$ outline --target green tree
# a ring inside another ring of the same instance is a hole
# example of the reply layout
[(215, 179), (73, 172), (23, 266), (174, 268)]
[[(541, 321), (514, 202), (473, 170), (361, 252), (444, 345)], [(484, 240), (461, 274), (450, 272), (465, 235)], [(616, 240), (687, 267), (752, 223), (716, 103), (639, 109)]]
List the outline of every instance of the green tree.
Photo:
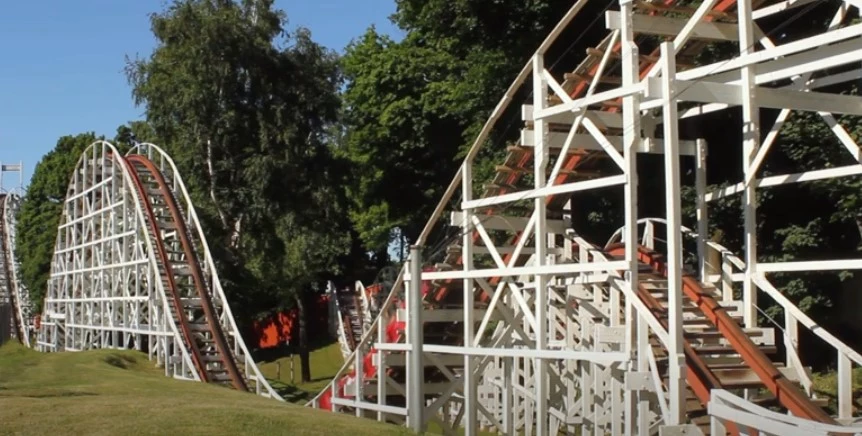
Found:
[(308, 31), (285, 32), (285, 13), (273, 9), (271, 0), (228, 1), (181, 0), (172, 2), (165, 11), (151, 15), (151, 28), (159, 44), (148, 58), (128, 61), (127, 72), (137, 104), (145, 104), (147, 119), (183, 173), (210, 239), (225, 288), (239, 315), (246, 320), (273, 309), (299, 306), (303, 380), (310, 380), (303, 297), (338, 266), (338, 258), (351, 244), (338, 203), (339, 194), (326, 134), (336, 120), (340, 104), (337, 89), (340, 80), (336, 55), (313, 42)]
[[(346, 131), (342, 155), (353, 163), (355, 182), (350, 189), (350, 217), (362, 241), (370, 251), (384, 253), (396, 227), (409, 241), (415, 239), (454, 174), (461, 158), (513, 77), (529, 58), (548, 31), (570, 6), (570, 2), (548, 1), (518, 3), (483, 0), (430, 1), (399, 0), (394, 20), (406, 34), (402, 41), (397, 42), (371, 28), (348, 47), (342, 63), (347, 84), (344, 94), (344, 123)], [(514, 104), (507, 119), (519, 115), (520, 107)], [(498, 132), (493, 140), (517, 131)], [(477, 174), (488, 173), (478, 168)]]

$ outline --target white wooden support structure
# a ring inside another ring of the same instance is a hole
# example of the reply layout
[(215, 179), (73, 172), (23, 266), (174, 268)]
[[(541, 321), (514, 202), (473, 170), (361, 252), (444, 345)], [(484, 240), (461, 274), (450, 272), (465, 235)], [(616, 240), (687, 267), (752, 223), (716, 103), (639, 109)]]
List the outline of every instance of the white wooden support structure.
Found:
[[(422, 309), (406, 308), (427, 313), (423, 364), (433, 381), (426, 381), (423, 423), (437, 423), (445, 434), (476, 434), (483, 430), (508, 434), (677, 434), (728, 430), (737, 424), (766, 433), (783, 429), (833, 429), (809, 419), (760, 413), (746, 398), (745, 391), (776, 389), (764, 374), (787, 378), (805, 397), (798, 402), (816, 402), (806, 352), (798, 339), (805, 331), (834, 351), (839, 383), (836, 419), (845, 424), (853, 417), (851, 374), (862, 358), (797, 308), (768, 279), (774, 273), (862, 269), (862, 259), (758, 262), (757, 190), (862, 174), (860, 164), (831, 168), (806, 168), (798, 173), (761, 177), (793, 111), (817, 111), (841, 145), (859, 162), (862, 153), (837, 114), (862, 115), (862, 96), (837, 94), (832, 87), (862, 78), (856, 64), (862, 60), (862, 26), (844, 19), (861, 6), (857, 0), (828, 4), (804, 0), (768, 2), (706, 0), (694, 6), (621, 0), (601, 13), (606, 34), (587, 43), (586, 56), (570, 71), (561, 70), (548, 54), (562, 52), (574, 42), (561, 40), (572, 25), (584, 39), (594, 38), (594, 29), (580, 29), (596, 18), (578, 15), (589, 0), (578, 0), (531, 56), (493, 110), (415, 244), (424, 245), (432, 235), (447, 234), (429, 271), (402, 269), (395, 288), (420, 278), (429, 287)], [(396, 333), (405, 313), (398, 295), (389, 295), (358, 350), (391, 362), (377, 369), (375, 402), (354, 399), (332, 387), (310, 402), (312, 406), (330, 398), (333, 410), (357, 413), (357, 408), (376, 412), (378, 419), (413, 426), (410, 401), (401, 402), (418, 389), (400, 371), (415, 340)], [(737, 254), (710, 239), (710, 201), (742, 195), (743, 250)], [(595, 230), (582, 223), (586, 196), (623, 198), (610, 216), (621, 217), (620, 228), (604, 246), (589, 239)], [(765, 25), (804, 14), (812, 8), (836, 8), (831, 24), (803, 35), (778, 38)], [(709, 118), (725, 131), (742, 132), (741, 154), (691, 134), (709, 113), (739, 107), (742, 117)], [(741, 179), (715, 192), (708, 192), (707, 165), (717, 156), (743, 164)], [(490, 181), (477, 179), (480, 150), (502, 136), (509, 146)], [(638, 155), (663, 155), (663, 189), (647, 193), (638, 190), (639, 178), (657, 178), (638, 165)], [(783, 331), (758, 325), (757, 316), (770, 303), (784, 310)], [(752, 363), (753, 346), (769, 351), (778, 341), (786, 344), (787, 354), (776, 361)], [(700, 53), (717, 40), (733, 52), (689, 66)], [(515, 104), (524, 123), (507, 136), (500, 117)], [(777, 109), (778, 118), (761, 138), (760, 109)], [(355, 354), (332, 382), (349, 379), (361, 360)], [(664, 218), (642, 218), (638, 212), (664, 201)], [(692, 423), (698, 403), (711, 415), (709, 422)], [(680, 191), (688, 183), (695, 193), (692, 204), (684, 204)], [(696, 212), (692, 230), (682, 225), (685, 210)], [(704, 390), (717, 383), (716, 402), (704, 397)], [(718, 311), (740, 325), (741, 333), (732, 329)], [(793, 407), (782, 390), (781, 407)]]
[[(214, 366), (234, 362), (235, 368), (224, 367), (227, 372), (234, 371), (235, 388), (283, 401), (260, 371), (245, 343), (234, 319), (193, 204), (180, 174), (171, 158), (155, 144), (140, 144), (124, 155), (107, 141), (97, 141), (84, 150), (72, 174), (63, 207), (36, 345), (37, 349), (47, 352), (78, 351), (103, 348), (140, 350), (162, 367), (166, 376), (188, 380), (218, 382), (211, 372)], [(217, 354), (219, 363), (204, 363), (199, 355), (201, 346), (194, 332), (208, 331), (214, 346), (208, 350)], [(158, 174), (162, 191), (143, 184), (139, 179)], [(204, 311), (203, 321), (190, 326), (195, 311)], [(142, 162), (147, 170), (133, 169), (133, 162)], [(158, 227), (169, 215), (172, 227)], [(174, 208), (170, 213), (166, 198), (170, 198)], [(171, 254), (161, 244), (173, 244)], [(170, 286), (180, 280), (187, 286)], [(201, 275), (193, 283), (193, 274)], [(181, 246), (187, 250), (178, 255)], [(181, 225), (185, 232), (177, 232)]]

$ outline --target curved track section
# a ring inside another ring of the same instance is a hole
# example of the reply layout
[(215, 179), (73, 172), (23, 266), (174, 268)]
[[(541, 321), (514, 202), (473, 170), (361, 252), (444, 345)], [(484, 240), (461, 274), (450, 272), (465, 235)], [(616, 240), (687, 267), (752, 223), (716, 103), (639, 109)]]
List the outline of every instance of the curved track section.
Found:
[(174, 164), (158, 147), (150, 144), (134, 149), (125, 158), (109, 143), (100, 141), (91, 145), (83, 154), (72, 177), (64, 206), (39, 333), (38, 346), (42, 351), (76, 351), (97, 348), (126, 348), (144, 351), (172, 377), (223, 384), (281, 400), (261, 374), (239, 334), (219, 282), (193, 206)]
[(16, 223), (16, 216), (21, 198), (14, 192), (0, 193), (0, 304), (9, 304), (11, 310), (9, 320), (0, 320), (0, 322), (8, 323), (8, 327), (13, 336), (26, 346), (31, 346), (31, 334), (33, 329), (29, 294), (18, 278), (19, 264), (15, 257)]
[[(417, 431), (431, 423), (447, 434), (474, 434), (482, 428), (509, 434), (657, 434), (660, 430), (675, 434), (782, 434), (778, 429), (803, 428), (814, 434), (861, 430), (836, 424), (853, 419), (851, 366), (862, 365), (862, 356), (814, 323), (769, 283), (751, 243), (743, 249), (750, 266), (725, 249), (695, 236), (697, 266), (683, 265), (681, 238), (693, 233), (680, 225), (680, 160), (694, 158), (699, 232), (708, 230), (707, 201), (740, 193), (754, 197), (758, 188), (858, 173), (858, 166), (758, 179), (757, 168), (790, 111), (816, 111), (835, 127), (831, 113), (860, 113), (862, 98), (830, 94), (824, 87), (857, 79), (862, 27), (850, 20), (862, 5), (852, 1), (831, 3), (799, 1), (719, 0), (688, 2), (672, 0), (603, 2), (578, 0), (525, 66), (493, 112), (415, 244), (446, 248), (422, 260), (421, 280), (409, 275), (405, 266), (378, 314), (330, 385), (307, 405), (410, 426)], [(727, 128), (744, 133), (744, 180), (732, 188), (706, 193), (706, 141), (681, 135), (678, 123), (716, 123), (703, 115), (742, 105), (742, 117), (726, 117)], [(575, 224), (582, 192), (623, 197), (623, 245), (601, 249), (580, 237)], [(838, 417), (829, 416), (814, 391), (797, 333), (803, 326), (836, 352), (840, 376)], [(473, 179), (473, 163), (506, 110), (517, 95), (532, 95), (520, 103), (524, 127), (489, 181)], [(827, 27), (776, 41), (763, 30), (805, 14), (810, 6), (835, 15)], [(638, 200), (639, 154), (664, 155), (666, 190)], [(638, 208), (656, 202), (667, 203), (666, 242), (660, 242), (651, 220), (640, 234)], [(788, 315), (781, 329), (757, 325), (758, 292), (776, 301)], [(567, 47), (587, 53), (573, 69), (549, 72), (558, 61), (545, 55)], [(760, 124), (759, 108), (782, 109), (773, 128), (765, 138), (749, 133)], [(413, 359), (407, 325), (421, 315), (422, 359)], [(756, 242), (756, 205), (744, 202), (746, 237)], [(787, 413), (786, 418), (747, 419), (766, 404)], [(440, 220), (446, 207), (460, 189), (462, 198), (447, 223)], [(422, 313), (406, 310), (412, 291), (421, 293)], [(858, 150), (839, 126), (832, 129), (858, 160)], [(804, 265), (766, 265), (764, 271), (804, 270)], [(699, 58), (718, 41), (723, 47), (706, 64)], [(608, 28), (603, 35), (589, 28), (591, 22)], [(439, 242), (430, 236), (448, 232), (454, 236)], [(705, 266), (714, 257), (720, 265)], [(810, 103), (814, 91), (820, 103)]]

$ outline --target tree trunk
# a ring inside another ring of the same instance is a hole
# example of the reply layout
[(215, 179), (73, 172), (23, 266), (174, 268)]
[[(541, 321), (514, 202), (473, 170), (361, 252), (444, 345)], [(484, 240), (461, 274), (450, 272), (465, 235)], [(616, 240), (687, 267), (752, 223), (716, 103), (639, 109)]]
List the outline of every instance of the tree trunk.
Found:
[(299, 350), (301, 365), (301, 383), (307, 383), (311, 381), (310, 359), (308, 347), (307, 314), (303, 299), (303, 295), (297, 294), (294, 297), (296, 302), (298, 311), (299, 331)]

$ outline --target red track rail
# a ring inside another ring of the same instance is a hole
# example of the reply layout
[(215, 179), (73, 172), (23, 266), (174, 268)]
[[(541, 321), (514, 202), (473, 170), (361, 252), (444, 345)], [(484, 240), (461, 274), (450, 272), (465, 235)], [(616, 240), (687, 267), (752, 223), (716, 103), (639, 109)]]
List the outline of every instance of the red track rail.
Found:
[(233, 359), (232, 354), (226, 342), (208, 291), (200, 265), (192, 245), (185, 222), (176, 201), (161, 172), (153, 162), (141, 155), (126, 156), (132, 178), (141, 197), (143, 207), (147, 216), (148, 225), (154, 237), (158, 257), (164, 268), (170, 294), (184, 338), (191, 352), (193, 361), (203, 381), (210, 381), (205, 363), (185, 315), (185, 311), (174, 276), (170, 270), (170, 263), (151, 204), (148, 200), (149, 196), (140, 179), (140, 170), (144, 169), (150, 173), (165, 201), (166, 206), (176, 225), (176, 232), (189, 266), (198, 298), (200, 298), (206, 321), (210, 329), (223, 366), (227, 371), (234, 389), (248, 391), (246, 383)]

